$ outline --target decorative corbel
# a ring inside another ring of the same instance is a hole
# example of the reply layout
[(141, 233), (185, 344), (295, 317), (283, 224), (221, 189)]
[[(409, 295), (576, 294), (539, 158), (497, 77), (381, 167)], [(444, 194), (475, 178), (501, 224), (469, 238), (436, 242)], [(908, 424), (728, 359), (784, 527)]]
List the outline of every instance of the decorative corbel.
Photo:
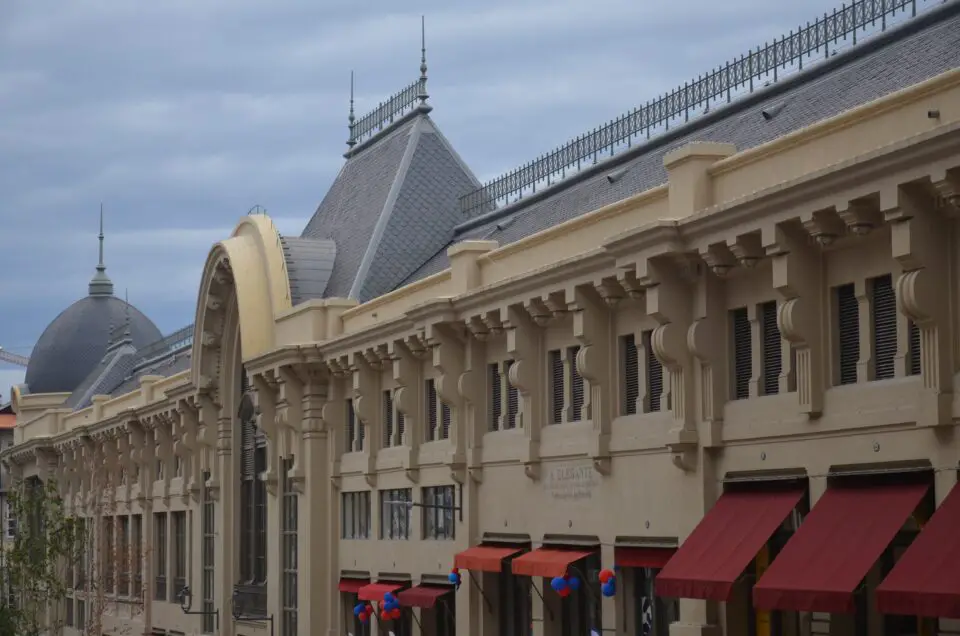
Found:
[[(287, 476), (296, 492), (303, 492), (303, 483), (305, 479), (303, 449), (303, 438), (306, 428), (304, 412), (306, 405), (306, 392), (310, 391), (312, 399), (325, 397), (325, 391), (318, 390), (322, 387), (318, 373), (308, 365), (302, 364), (296, 366), (284, 365), (277, 370), (276, 432), (278, 436), (281, 456), (292, 456), (293, 460)], [(316, 405), (311, 401), (310, 406), (318, 410), (323, 404)], [(320, 433), (322, 426), (316, 425), (314, 433)], [(312, 387), (313, 383), (319, 386)]]
[(603, 475), (609, 474), (611, 466), (609, 448), (611, 422), (614, 416), (614, 392), (611, 383), (614, 374), (612, 366), (614, 360), (610, 353), (613, 346), (609, 298), (614, 297), (610, 295), (609, 281), (598, 281), (592, 285), (582, 285), (567, 290), (567, 301), (572, 314), (573, 336), (580, 345), (574, 362), (578, 371), (586, 383), (582, 418), (592, 422), (594, 433), (590, 455), (596, 470)]
[(501, 336), (504, 332), (504, 327), (501, 318), (501, 313), (498, 311), (488, 311), (483, 314), (481, 318), (483, 324), (486, 328), (489, 334), (489, 337), (496, 337)]
[(700, 256), (713, 275), (721, 279), (726, 277), (737, 265), (738, 261), (743, 260), (753, 263), (752, 259), (759, 256), (749, 253), (746, 246), (733, 242), (738, 247), (737, 251), (741, 255), (738, 259), (733, 250), (727, 243), (717, 243), (709, 245), (707, 248), (700, 250)]
[(424, 437), (424, 421), (419, 394), (423, 376), (421, 358), (413, 353), (412, 347), (421, 352), (421, 356), (426, 353), (420, 346), (420, 341), (412, 336), (408, 338), (395, 340), (389, 344), (389, 353), (392, 360), (392, 375), (397, 387), (394, 391), (394, 403), (398, 412), (403, 415), (405, 424), (404, 438), (401, 442), (405, 450), (402, 460), (403, 467), (408, 479), (416, 484), (419, 480), (419, 450), (420, 442)]
[(207, 489), (214, 501), (219, 498), (220, 482), (218, 455), (229, 455), (232, 451), (232, 436), (220, 436), (219, 431), (221, 407), (214, 394), (206, 391), (197, 392), (194, 402), (198, 407), (200, 426), (199, 440), (205, 451), (203, 455), (205, 464), (203, 467), (209, 474), (206, 484)]
[[(783, 302), (778, 302), (777, 321), (782, 338), (785, 342), (779, 390), (781, 394), (790, 393), (795, 382), (799, 413), (811, 419), (819, 418), (823, 408), (823, 379), (821, 375), (823, 366), (824, 344), (821, 321), (824, 293), (822, 286), (822, 260), (817, 250), (809, 245), (801, 229), (787, 222), (764, 228), (763, 241), (767, 254), (771, 258), (772, 284)], [(811, 215), (803, 225), (808, 232), (815, 218)]]
[(532, 480), (540, 480), (540, 457), (539, 453), (540, 435), (543, 417), (540, 399), (545, 368), (543, 345), (543, 334), (537, 318), (547, 312), (540, 302), (530, 301), (522, 305), (512, 305), (501, 309), (500, 319), (507, 336), (507, 352), (514, 361), (507, 374), (509, 385), (517, 389), (519, 401), (516, 426), (524, 431), (527, 444), (522, 453), (525, 475)]
[(851, 234), (857, 236), (865, 236), (883, 223), (883, 216), (880, 211), (879, 203), (876, 197), (868, 197), (846, 202), (837, 206), (837, 213), (840, 219)]
[(353, 406), (356, 418), (356, 424), (363, 427), (363, 433), (357, 432), (358, 438), (363, 440), (362, 452), (366, 455), (367, 460), (364, 472), (367, 483), (372, 487), (376, 486), (377, 476), (375, 460), (381, 446), (381, 438), (382, 416), (379, 402), (381, 379), (379, 371), (373, 364), (379, 365), (380, 356), (368, 349), (364, 351), (354, 352), (351, 357)]
[(642, 301), (645, 296), (645, 288), (637, 278), (635, 268), (618, 270), (617, 275), (617, 282), (625, 292), (628, 298), (637, 301)]
[(831, 208), (810, 213), (806, 213), (800, 218), (802, 226), (809, 236), (822, 248), (826, 248), (832, 245), (837, 239), (843, 235), (846, 229), (835, 209)]
[[(900, 264), (903, 270), (895, 285), (899, 310), (915, 324), (920, 333), (920, 373), (922, 385), (917, 423), (923, 426), (942, 426), (952, 424), (953, 378), (953, 332), (949, 295), (944, 292), (945, 279), (943, 273), (950, 270), (950, 234), (944, 230), (944, 217), (938, 209), (937, 187), (912, 185), (899, 188), (898, 208), (887, 212), (886, 217), (891, 223), (891, 241), (893, 258)], [(946, 176), (933, 177), (934, 183), (946, 180)]]
[(182, 398), (177, 400), (176, 408), (180, 423), (178, 440), (175, 445), (175, 452), (179, 452), (184, 469), (184, 492), (186, 496), (196, 502), (200, 501), (202, 490), (202, 471), (200, 457), (202, 451), (200, 443), (200, 424), (199, 413), (192, 398)]
[(281, 436), (277, 421), (277, 407), (276, 380), (271, 371), (263, 373), (252, 374), (252, 380), (256, 410), (256, 417), (257, 427), (262, 430), (266, 439), (266, 468), (258, 477), (263, 481), (268, 492), (273, 496), (277, 495), (279, 476), (278, 464), (281, 451)]

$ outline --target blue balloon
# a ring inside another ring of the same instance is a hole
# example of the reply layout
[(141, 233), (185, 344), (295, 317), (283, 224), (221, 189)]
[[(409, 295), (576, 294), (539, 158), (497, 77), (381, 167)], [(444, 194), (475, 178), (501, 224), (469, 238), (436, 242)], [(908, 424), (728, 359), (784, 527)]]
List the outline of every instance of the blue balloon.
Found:
[(392, 593), (388, 592), (384, 594), (383, 599), (384, 603), (391, 603), (394, 599), (394, 597)]
[(567, 581), (562, 577), (554, 577), (551, 581), (551, 587), (553, 590), (558, 592), (563, 589), (567, 586)]
[(571, 577), (567, 582), (567, 584), (571, 590), (576, 591), (580, 588), (580, 579), (577, 577)]
[(452, 572), (448, 575), (448, 579), (450, 583), (457, 584), (459, 580), (459, 577), (457, 573)]
[(606, 583), (602, 585), (601, 590), (603, 596), (607, 597), (611, 597), (615, 595), (615, 584), (612, 579)]
[(365, 604), (357, 604), (354, 608), (354, 616), (358, 616), (362, 613), (365, 608)]

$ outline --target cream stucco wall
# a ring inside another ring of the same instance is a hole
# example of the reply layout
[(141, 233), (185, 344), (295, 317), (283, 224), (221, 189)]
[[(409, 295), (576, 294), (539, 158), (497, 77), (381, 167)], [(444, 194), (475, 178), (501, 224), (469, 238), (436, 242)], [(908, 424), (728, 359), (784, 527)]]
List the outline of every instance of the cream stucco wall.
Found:
[[(934, 469), (938, 502), (954, 486), (960, 457), (953, 430), (960, 413), (957, 397), (960, 167), (960, 72), (956, 70), (746, 152), (724, 144), (692, 144), (667, 155), (669, 183), (503, 247), (481, 241), (452, 248), (450, 269), (364, 304), (332, 299), (292, 307), (278, 237), (267, 217), (243, 218), (233, 236), (214, 247), (205, 267), (198, 299), (192, 370), (169, 378), (146, 378), (139, 390), (73, 413), (59, 408), (66, 396), (17, 396), (17, 446), (3, 455), (20, 475), (60, 476), (74, 498), (83, 493), (83, 464), (77, 439), (129, 468), (155, 458), (182, 464), (182, 476), (154, 483), (148, 470), (121, 497), (128, 512), (189, 511), (192, 522), (190, 583), (198, 599), (201, 471), (210, 471), (218, 528), (216, 596), (222, 635), (265, 634), (267, 629), (229, 619), (237, 555), (235, 388), (241, 360), (254, 385), (272, 458), (296, 456), (290, 478), (299, 495), (299, 634), (343, 634), (343, 607), (335, 586), (341, 574), (420, 579), (446, 576), (456, 552), (490, 537), (521, 537), (535, 545), (557, 536), (596, 542), (607, 566), (618, 542), (677, 545), (691, 532), (731, 476), (793, 472), (807, 476), (813, 503), (836, 467), (926, 464)], [(778, 395), (760, 396), (754, 377), (749, 399), (732, 400), (728, 310), (777, 300), (785, 366)], [(421, 508), (413, 509), (410, 541), (378, 541), (378, 489), (462, 486), (464, 511), (453, 541), (420, 540)], [(654, 331), (652, 350), (665, 367), (664, 410), (623, 416), (618, 336)], [(872, 382), (866, 281), (885, 273), (897, 280), (899, 348), (895, 378)], [(587, 380), (588, 406), (583, 421), (548, 424), (546, 351), (581, 346), (574, 364)], [(857, 383), (837, 387), (831, 287), (854, 282), (860, 295), (861, 349)], [(514, 360), (508, 381), (521, 392), (518, 429), (490, 430), (488, 364)], [(269, 488), (269, 610), (280, 627), (278, 461), (263, 474)], [(716, 604), (685, 600), (673, 635), (738, 633)], [(340, 540), (341, 494), (371, 490), (373, 534), (367, 540)], [(135, 625), (198, 634), (201, 619), (148, 595)], [(457, 593), (458, 633), (496, 634), (476, 585), (464, 584)], [(450, 438), (426, 442), (424, 380), (430, 378), (452, 413)], [(387, 389), (406, 418), (406, 437), (383, 449), (381, 395)], [(344, 436), (348, 397), (368, 430), (364, 449), (348, 452)], [(908, 321), (921, 328), (923, 372), (907, 375)], [(603, 601), (604, 627), (624, 635), (626, 605), (621, 598)], [(565, 497), (562, 473), (572, 467), (584, 474), (578, 498)], [(535, 635), (559, 634), (534, 596)], [(146, 432), (157, 431), (169, 444), (150, 443)]]

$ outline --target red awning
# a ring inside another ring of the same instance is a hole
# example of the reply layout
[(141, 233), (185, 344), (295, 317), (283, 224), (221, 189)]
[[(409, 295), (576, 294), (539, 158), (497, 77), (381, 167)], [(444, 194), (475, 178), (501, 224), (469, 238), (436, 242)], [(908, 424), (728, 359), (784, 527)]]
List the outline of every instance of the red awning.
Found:
[(568, 567), (576, 561), (594, 554), (594, 551), (566, 550), (555, 548), (539, 548), (515, 558), (512, 562), (512, 570), (515, 575), (552, 578), (566, 575)]
[(480, 545), (469, 548), (455, 555), (454, 562), (455, 567), (468, 570), (488, 572), (501, 572), (504, 558), (509, 557), (522, 551), (520, 548), (496, 546), (488, 546)]
[(401, 591), (398, 595), (398, 599), (401, 605), (426, 609), (434, 607), (439, 598), (454, 591), (454, 588), (449, 586), (425, 586), (421, 585)]
[(928, 487), (915, 484), (903, 484), (867, 487), (837, 487), (828, 489), (753, 589), (753, 602), (756, 609), (848, 613), (854, 612), (854, 591), (920, 502)]
[(915, 540), (905, 552), (890, 573), (877, 588), (876, 597), (878, 610), (883, 613), (960, 619), (960, 523), (960, 487), (954, 487)]
[(395, 583), (369, 583), (358, 590), (359, 600), (382, 602), (383, 598), (386, 593), (393, 593), (405, 586)]
[(727, 492), (723, 494), (664, 567), (655, 579), (656, 593), (661, 596), (725, 601), (729, 600), (735, 582), (803, 496), (802, 489), (768, 491), (764, 490)]
[(370, 580), (360, 579), (341, 578), (339, 582), (338, 588), (340, 592), (349, 593), (358, 593), (360, 589), (368, 585)]
[(620, 547), (615, 547), (615, 564), (621, 567), (650, 568), (659, 569), (663, 568), (676, 552), (676, 548), (644, 547), (632, 547), (622, 546)]

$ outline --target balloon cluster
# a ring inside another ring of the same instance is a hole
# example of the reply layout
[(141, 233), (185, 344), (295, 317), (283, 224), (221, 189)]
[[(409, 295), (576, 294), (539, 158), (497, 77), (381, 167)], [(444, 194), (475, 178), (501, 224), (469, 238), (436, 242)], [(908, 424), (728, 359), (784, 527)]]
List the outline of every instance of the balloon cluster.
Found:
[(389, 592), (384, 594), (380, 617), (383, 621), (400, 619), (402, 615), (399, 602), (396, 596)]
[(449, 582), (459, 588), (461, 581), (461, 576), (458, 568), (454, 567), (451, 571), (448, 577)]
[(607, 569), (602, 569), (599, 574), (599, 580), (601, 584), (601, 592), (604, 597), (613, 597), (616, 592), (616, 576), (613, 570)]
[(354, 614), (362, 623), (366, 624), (369, 620), (374, 611), (374, 609), (372, 605), (368, 603), (358, 603), (354, 608)]
[(565, 575), (561, 577), (554, 577), (551, 581), (551, 588), (561, 596), (565, 598), (573, 591), (577, 591), (580, 587), (581, 582), (579, 578), (574, 576)]

